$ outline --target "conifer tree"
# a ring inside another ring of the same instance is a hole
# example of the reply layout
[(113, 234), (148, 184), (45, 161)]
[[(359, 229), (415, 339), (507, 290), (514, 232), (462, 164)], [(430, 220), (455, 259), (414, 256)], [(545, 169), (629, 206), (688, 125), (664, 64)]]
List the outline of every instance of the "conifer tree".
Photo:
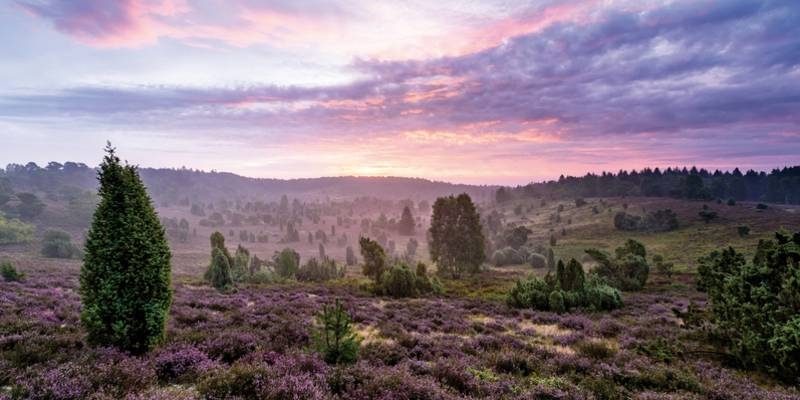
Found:
[(438, 198), (433, 207), (433, 214), (429, 231), (429, 247), (431, 258), (437, 264), (439, 271), (451, 273), (453, 277), (457, 277), (464, 272), (474, 273), (479, 271), (482, 264), (486, 258), (485, 250), (486, 246), (479, 215), (469, 195), (464, 193), (456, 197), (452, 196)]
[(375, 283), (379, 283), (383, 272), (388, 268), (386, 258), (386, 253), (379, 243), (371, 239), (362, 236), (359, 241), (360, 249), (364, 262), (362, 269), (364, 275), (373, 279)]
[(83, 306), (81, 321), (88, 334), (88, 341), (93, 344), (116, 347), (132, 353), (144, 353), (163, 340), (166, 322), (172, 298), (171, 277), (171, 254), (165, 237), (165, 233), (135, 166), (121, 164), (109, 142), (98, 176), (100, 187), (98, 192), (100, 199), (86, 241), (84, 263), (80, 275), (80, 293)]
[(405, 206), (403, 209), (400, 220), (398, 224), (398, 230), (401, 235), (413, 235), (414, 233), (415, 223), (409, 207)]

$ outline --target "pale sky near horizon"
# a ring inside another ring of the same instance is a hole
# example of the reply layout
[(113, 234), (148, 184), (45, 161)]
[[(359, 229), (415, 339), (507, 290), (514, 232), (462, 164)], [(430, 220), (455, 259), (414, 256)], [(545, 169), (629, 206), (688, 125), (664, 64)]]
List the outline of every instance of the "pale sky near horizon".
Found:
[(336, 0), (6, 0), (0, 4), (0, 164), (73, 160), (96, 166), (109, 139), (123, 158), (145, 167), (185, 167), (232, 172), (247, 176), (285, 178), (350, 175), (410, 176), (465, 183), (519, 184), (566, 175), (634, 168), (694, 165), (711, 169), (768, 169), (800, 164), (800, 1), (630, 0), (352, 1)]

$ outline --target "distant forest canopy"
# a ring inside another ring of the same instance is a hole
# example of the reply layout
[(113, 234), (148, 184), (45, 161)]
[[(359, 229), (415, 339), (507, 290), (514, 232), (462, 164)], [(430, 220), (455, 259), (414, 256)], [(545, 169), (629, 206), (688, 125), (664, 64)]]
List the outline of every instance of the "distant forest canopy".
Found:
[(629, 196), (668, 197), (704, 200), (717, 199), (743, 201), (761, 201), (788, 204), (800, 204), (800, 166), (775, 169), (768, 173), (751, 170), (743, 173), (737, 168), (732, 171), (718, 171), (710, 172), (705, 169), (669, 168), (665, 170), (645, 168), (640, 171), (633, 170), (629, 171), (622, 170), (617, 173), (588, 174), (582, 177), (562, 176), (556, 181), (539, 182), (513, 188), (503, 187), (497, 189), (495, 200), (500, 203), (516, 199), (537, 197), (544, 198), (615, 197)]
[[(165, 169), (139, 168), (140, 175), (157, 206), (188, 201), (217, 201), (230, 198), (276, 200), (285, 194), (302, 199), (351, 199), (359, 197), (377, 197), (385, 199), (409, 199), (431, 201), (440, 196), (452, 194), (467, 193), (478, 201), (491, 201), (498, 186), (480, 186), (447, 183), (418, 178), (388, 177), (330, 177), (299, 179), (272, 179), (243, 177), (232, 173), (186, 169)], [(25, 164), (9, 164), (4, 170), (0, 167), (0, 179), (6, 179), (15, 191), (43, 192), (57, 199), (62, 192), (96, 190), (98, 186), (96, 169), (85, 164), (73, 162), (51, 162), (42, 167), (32, 162)]]

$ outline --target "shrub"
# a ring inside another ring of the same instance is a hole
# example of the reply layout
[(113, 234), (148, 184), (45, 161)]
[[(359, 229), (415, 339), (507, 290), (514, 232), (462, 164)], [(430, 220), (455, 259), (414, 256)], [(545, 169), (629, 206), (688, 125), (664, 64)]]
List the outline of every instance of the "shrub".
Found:
[(549, 310), (549, 295), (552, 290), (550, 285), (540, 278), (533, 277), (526, 280), (518, 280), (507, 296), (507, 302), (510, 306), (518, 308), (530, 308), (540, 310)]
[(197, 387), (198, 391), (204, 398), (213, 399), (244, 398), (255, 399), (260, 398), (257, 382), (264, 380), (268, 372), (266, 366), (261, 365), (235, 364), (230, 368), (225, 370), (215, 371), (204, 376)]
[(383, 292), (392, 297), (413, 297), (417, 295), (416, 280), (416, 275), (404, 264), (396, 264), (383, 275), (381, 284)]
[(674, 264), (669, 262), (664, 261), (663, 256), (657, 254), (652, 256), (653, 263), (657, 272), (662, 275), (669, 277), (671, 277), (673, 273), (674, 269)]
[(502, 249), (497, 250), (493, 253), (492, 258), (492, 263), (496, 266), (501, 266), (521, 264), (525, 263), (525, 258), (520, 254), (522, 253), (509, 246)]
[(11, 282), (24, 280), (25, 274), (17, 271), (10, 261), (5, 261), (0, 264), (0, 274), (6, 282)]
[(758, 203), (756, 207), (756, 209), (760, 210), (764, 210), (768, 209), (768, 205), (763, 203)]
[(547, 263), (547, 259), (543, 255), (536, 253), (531, 253), (528, 257), (530, 263), (533, 268), (546, 268), (548, 264)]
[(578, 353), (587, 357), (598, 360), (604, 360), (609, 358), (616, 353), (616, 349), (604, 341), (598, 340), (582, 340), (575, 345), (576, 349)]
[(671, 209), (661, 209), (646, 214), (644, 217), (639, 216), (622, 212), (615, 214), (614, 221), (614, 225), (616, 229), (626, 231), (635, 231), (664, 232), (674, 230), (679, 227), (677, 216)]
[(584, 298), (586, 306), (597, 311), (608, 311), (620, 308), (623, 306), (622, 296), (618, 290), (606, 284), (603, 280), (596, 276), (592, 275), (586, 285)]
[(234, 252), (234, 261), (231, 266), (231, 275), (234, 282), (240, 282), (246, 279), (250, 274), (250, 265), (251, 259), (249, 250), (238, 244), (235, 254)]
[(321, 282), (344, 277), (345, 270), (338, 267), (335, 261), (326, 257), (320, 261), (315, 258), (309, 259), (298, 271), (296, 276), (299, 281)]
[(705, 223), (709, 223), (714, 220), (718, 218), (718, 214), (714, 211), (703, 209), (705, 210), (701, 210), (698, 214)]
[(559, 261), (555, 278), (548, 274), (544, 279), (533, 277), (526, 280), (518, 280), (507, 296), (507, 302), (510, 306), (518, 308), (530, 308), (544, 311), (563, 312), (575, 308), (583, 307), (598, 311), (606, 311), (622, 307), (623, 303), (619, 291), (609, 286), (599, 277), (592, 275), (586, 280), (582, 267), (576, 260), (571, 259), (565, 267), (563, 262)]
[(444, 291), (441, 283), (437, 277), (428, 275), (426, 264), (420, 262), (417, 263), (415, 276), (416, 280), (415, 284), (418, 292), (422, 294), (429, 294), (427, 293), (440, 294)]
[(383, 248), (375, 241), (366, 237), (362, 237), (359, 239), (360, 249), (364, 262), (362, 269), (363, 274), (368, 277), (373, 279), (376, 284), (379, 283), (382, 275), (387, 268), (386, 254)]
[(727, 201), (727, 205), (730, 206), (735, 206), (736, 204), (736, 200), (732, 198), (729, 198)]
[(347, 246), (346, 251), (346, 255), (345, 260), (346, 258), (346, 264), (349, 266), (355, 265), (357, 264), (357, 260), (353, 249), (351, 246)]
[(777, 232), (774, 240), (760, 240), (751, 262), (746, 262), (744, 256), (732, 248), (713, 252), (699, 260), (699, 288), (708, 292), (717, 334), (729, 341), (732, 353), (747, 367), (766, 371), (794, 384), (800, 382), (800, 313), (800, 303), (798, 296), (800, 289), (800, 232), (790, 235), (783, 232)]
[(65, 232), (57, 230), (47, 230), (44, 234), (41, 251), (43, 256), (53, 258), (63, 258), (67, 259), (80, 257), (81, 253), (80, 249), (72, 243), (69, 234)]
[(548, 305), (550, 310), (554, 312), (559, 313), (566, 311), (565, 301), (564, 296), (564, 292), (561, 290), (555, 290), (550, 293), (548, 300)]
[(748, 226), (744, 225), (737, 227), (737, 233), (740, 237), (744, 237), (748, 236), (750, 232), (750, 228)]
[(212, 249), (211, 261), (205, 275), (206, 280), (216, 289), (221, 292), (230, 292), (234, 287), (229, 261), (220, 248), (215, 248)]
[(30, 241), (33, 235), (34, 226), (22, 222), (16, 219), (7, 220), (0, 211), (0, 245), (8, 244), (23, 243)]
[(290, 278), (296, 276), (299, 270), (300, 256), (297, 252), (290, 248), (286, 248), (281, 251), (274, 254), (273, 260), (275, 271), (281, 278)]
[(568, 263), (565, 268), (562, 268), (560, 264), (557, 270), (557, 274), (556, 278), (561, 289), (565, 291), (575, 291), (583, 289), (585, 281), (585, 276), (582, 265), (576, 259), (571, 259)]
[(94, 215), (92, 226), (87, 236), (84, 263), (80, 275), (80, 293), (83, 306), (81, 320), (88, 333), (88, 341), (93, 344), (110, 345), (135, 353), (145, 352), (163, 340), (168, 313), (172, 298), (171, 277), (171, 255), (164, 231), (154, 210), (150, 199), (135, 167), (121, 164), (110, 144), (99, 172), (100, 189), (98, 193), (101, 199)]
[(360, 344), (360, 339), (354, 331), (351, 318), (339, 300), (337, 299), (334, 305), (324, 305), (321, 312), (316, 315), (316, 320), (317, 326), (312, 335), (314, 344), (317, 350), (322, 354), (325, 361), (330, 364), (347, 364), (357, 361)]
[(581, 207), (587, 204), (587, 202), (582, 198), (576, 198), (575, 201), (575, 206), (577, 207)]
[(639, 290), (643, 288), (647, 280), (649, 273), (649, 266), (646, 260), (646, 252), (644, 246), (634, 240), (630, 239), (621, 247), (617, 248), (615, 258), (604, 252), (596, 249), (587, 249), (586, 252), (591, 258), (599, 264), (593, 272), (602, 277), (612, 286), (619, 289), (628, 291), (633, 290)]

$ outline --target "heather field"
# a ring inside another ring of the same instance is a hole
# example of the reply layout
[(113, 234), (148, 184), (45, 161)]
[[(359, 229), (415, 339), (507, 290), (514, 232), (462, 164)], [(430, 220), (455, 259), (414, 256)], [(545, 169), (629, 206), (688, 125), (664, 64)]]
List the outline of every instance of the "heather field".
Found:
[[(561, 314), (508, 307), (504, 297), (516, 280), (530, 274), (542, 276), (546, 271), (525, 265), (495, 267), (459, 280), (443, 278), (444, 293), (403, 300), (371, 293), (358, 265), (349, 267), (345, 278), (319, 283), (239, 284), (236, 293), (220, 293), (202, 280), (209, 253), (205, 231), (185, 243), (172, 244), (174, 299), (169, 313), (165, 342), (147, 354), (135, 356), (110, 348), (88, 346), (80, 320), (79, 261), (44, 258), (38, 255), (38, 242), (3, 247), (3, 255), (27, 275), (19, 282), (0, 282), (0, 399), (427, 399), (800, 399), (800, 392), (768, 376), (744, 370), (719, 347), (702, 319), (707, 297), (695, 289), (695, 259), (719, 245), (731, 244), (749, 251), (758, 239), (781, 227), (798, 230), (800, 222), (796, 207), (778, 206), (756, 211), (755, 204), (721, 205), (709, 203), (720, 217), (707, 225), (696, 216), (703, 203), (664, 199), (590, 199), (580, 207), (565, 201), (542, 205), (538, 202), (509, 203), (497, 209), (510, 222), (522, 223), (533, 231), (531, 242), (545, 241), (552, 227), (558, 238), (554, 248), (558, 258), (579, 257), (585, 246), (610, 250), (632, 236), (675, 263), (676, 271), (668, 277), (654, 272), (643, 291), (623, 293), (624, 307), (610, 312), (570, 311)], [(361, 342), (358, 360), (352, 364), (327, 364), (311, 345), (311, 330), (321, 307), (340, 299), (353, 320)], [(621, 210), (665, 208), (674, 208), (682, 224), (677, 231), (650, 234), (619, 232), (613, 228), (612, 213)], [(736, 226), (746, 224), (753, 228), (749, 237), (737, 237)], [(162, 208), (161, 215), (181, 214), (181, 207)], [(254, 253), (267, 255), (279, 244), (265, 245)], [(551, 214), (559, 213), (561, 222), (552, 224)], [(518, 215), (514, 210), (521, 203), (526, 209)], [(310, 245), (303, 256), (313, 253)]]

